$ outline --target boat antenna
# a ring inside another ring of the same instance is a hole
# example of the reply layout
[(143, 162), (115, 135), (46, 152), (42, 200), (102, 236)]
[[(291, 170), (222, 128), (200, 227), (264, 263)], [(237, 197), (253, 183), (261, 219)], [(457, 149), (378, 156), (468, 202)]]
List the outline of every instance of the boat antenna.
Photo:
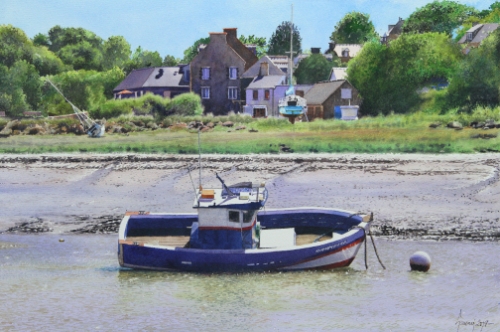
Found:
[(202, 190), (201, 179), (202, 170), (201, 159), (201, 150), (200, 133), (200, 129), (198, 129), (198, 143), (199, 165), (199, 188), (200, 192)]
[(227, 192), (229, 196), (235, 196), (235, 195), (227, 186), (220, 176), (216, 173), (216, 175), (217, 179), (221, 182), (223, 187)]

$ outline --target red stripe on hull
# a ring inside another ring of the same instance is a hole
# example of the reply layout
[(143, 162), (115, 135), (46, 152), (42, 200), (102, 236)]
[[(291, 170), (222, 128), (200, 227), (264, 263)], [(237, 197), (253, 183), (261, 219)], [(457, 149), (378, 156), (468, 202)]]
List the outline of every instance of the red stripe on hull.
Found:
[(353, 261), (356, 258), (354, 257), (344, 261), (335, 263), (333, 264), (317, 267), (311, 268), (307, 268), (307, 270), (328, 270), (336, 268), (345, 267), (349, 266)]
[(325, 253), (325, 254), (308, 259), (302, 261), (296, 264), (293, 265), (296, 265), (306, 263), (312, 261), (331, 255), (347, 249), (357, 245), (363, 242), (364, 238), (361, 238), (353, 242), (348, 245), (341, 247), (333, 251)]

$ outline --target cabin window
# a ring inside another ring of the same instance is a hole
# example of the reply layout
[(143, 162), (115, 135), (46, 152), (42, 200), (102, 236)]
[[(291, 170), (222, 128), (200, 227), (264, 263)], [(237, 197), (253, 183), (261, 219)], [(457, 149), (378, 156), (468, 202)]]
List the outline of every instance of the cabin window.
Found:
[(229, 87), (228, 90), (228, 99), (237, 99), (237, 94), (238, 88), (236, 87)]
[(229, 221), (238, 223), (240, 222), (239, 217), (239, 211), (229, 211)]
[(210, 99), (210, 88), (208, 87), (201, 87), (201, 98), (204, 99)]
[(248, 223), (252, 221), (254, 215), (254, 211), (252, 210), (248, 211), (243, 211), (243, 223)]
[(201, 79), (204, 80), (209, 80), (210, 78), (210, 67), (203, 67), (201, 70)]
[(264, 98), (265, 100), (269, 100), (270, 98), (270, 90), (265, 90), (264, 93)]
[(236, 79), (237, 79), (238, 68), (236, 67), (230, 67), (229, 70), (229, 79), (235, 80)]
[(258, 100), (258, 90), (253, 90), (253, 100)]

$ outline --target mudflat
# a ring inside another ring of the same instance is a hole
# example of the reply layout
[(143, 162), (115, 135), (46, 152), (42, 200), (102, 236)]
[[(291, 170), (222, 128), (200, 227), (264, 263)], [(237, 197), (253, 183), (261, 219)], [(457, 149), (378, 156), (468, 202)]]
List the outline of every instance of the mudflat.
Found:
[(177, 212), (193, 212), (194, 191), (200, 183), (205, 188), (222, 186), (215, 176), (216, 172), (229, 184), (246, 181), (265, 182), (270, 194), (265, 208), (303, 207), (307, 206), (332, 207), (355, 212), (374, 213), (372, 233), (380, 236), (436, 240), (500, 241), (500, 155), (492, 153), (478, 154), (294, 154), (269, 155), (201, 155), (201, 182), (198, 155), (88, 154), (0, 155), (0, 199), (2, 206), (0, 217), (0, 233), (43, 232), (109, 233), (116, 232), (119, 222), (126, 211)]

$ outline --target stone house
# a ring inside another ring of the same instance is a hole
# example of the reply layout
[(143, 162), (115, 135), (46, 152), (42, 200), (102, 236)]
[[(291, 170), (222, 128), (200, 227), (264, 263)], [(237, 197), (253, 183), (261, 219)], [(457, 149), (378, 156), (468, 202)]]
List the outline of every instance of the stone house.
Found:
[(477, 24), (470, 28), (462, 38), (457, 43), (464, 46), (463, 53), (466, 54), (470, 51), (471, 48), (478, 47), (487, 36), (492, 32), (498, 28), (499, 24), (495, 23), (487, 23), (483, 24)]
[(173, 67), (151, 67), (134, 70), (113, 90), (114, 99), (133, 98), (137, 98), (147, 93), (151, 93), (165, 97), (172, 98), (183, 93), (189, 92), (189, 66), (185, 65), (181, 65)]
[(263, 117), (274, 116), (277, 111), (277, 105), (278, 101), (275, 94), (276, 86), (286, 84), (286, 74), (279, 66), (274, 63), (269, 56), (263, 56), (242, 75), (242, 80), (247, 86), (245, 99), (246, 103), (244, 107), (244, 112), (254, 117)]
[(244, 96), (243, 92), (245, 87), (241, 81), (241, 75), (251, 67), (259, 58), (237, 38), (237, 28), (225, 28), (223, 33), (210, 33), (210, 41), (198, 54), (190, 63), (190, 87), (191, 91), (201, 96), (205, 114), (210, 113), (217, 115), (227, 115), (230, 111), (239, 112), (243, 111)]
[(335, 81), (327, 81), (314, 84), (312, 88), (304, 96), (307, 102), (307, 116), (310, 122), (316, 118), (325, 119), (339, 118), (340, 110), (340, 106), (353, 105), (361, 105), (361, 100), (357, 90), (346, 80), (339, 80)]
[(331, 42), (329, 43), (329, 47), (325, 53), (326, 54), (334, 54), (338, 56), (340, 58), (341, 62), (346, 63), (348, 62), (358, 54), (361, 50), (363, 46), (364, 45), (358, 44), (336, 44), (335, 42)]
[(388, 25), (388, 31), (381, 37), (380, 42), (386, 45), (389, 41), (397, 39), (402, 32), (402, 28), (405, 22), (400, 16), (399, 19), (397, 23), (392, 25)]

